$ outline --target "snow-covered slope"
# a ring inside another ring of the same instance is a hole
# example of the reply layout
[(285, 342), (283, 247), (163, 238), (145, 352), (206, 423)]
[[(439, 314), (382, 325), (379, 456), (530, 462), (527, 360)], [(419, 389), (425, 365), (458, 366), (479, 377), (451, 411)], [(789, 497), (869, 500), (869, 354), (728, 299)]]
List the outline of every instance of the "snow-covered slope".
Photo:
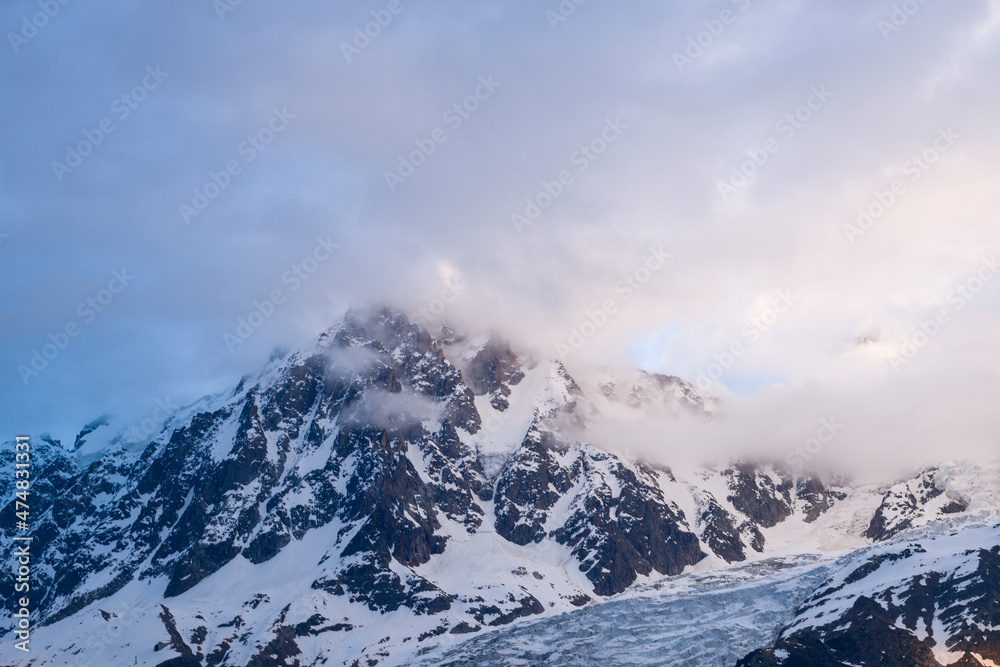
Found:
[(803, 667), (886, 665), (913, 667), (948, 665), (997, 666), (1000, 646), (1000, 579), (1000, 525), (984, 525), (939, 533), (931, 532), (835, 558), (835, 554), (776, 558), (674, 577), (636, 587), (601, 604), (539, 620), (531, 620), (470, 639), (442, 639), (434, 646), (421, 649), (416, 656), (396, 654), (392, 664), (493, 666), (508, 665), (719, 665)]
[(841, 560), (832, 574), (800, 605), (793, 621), (785, 625), (773, 647), (754, 652), (739, 663), (741, 667), (870, 664), (928, 667), (943, 665), (998, 665), (1000, 656), (1000, 523), (943, 533), (932, 533), (865, 550)]
[[(141, 451), (111, 438), (106, 449), (95, 447), (101, 424), (82, 435), (88, 460), (40, 440), (33, 510), (34, 607), (33, 666), (64, 665), (68, 654), (87, 664), (210, 665), (329, 665), (389, 663), (468, 636), (484, 635), (504, 626), (606, 604), (675, 576), (667, 590), (699, 585), (717, 569), (729, 578), (771, 571), (766, 563), (798, 555), (841, 554), (918, 529), (995, 514), (1000, 490), (996, 466), (946, 464), (894, 485), (861, 487), (793, 475), (777, 466), (741, 461), (710, 469), (674, 470), (599, 449), (587, 442), (587, 428), (604, 410), (621, 419), (631, 414), (714, 414), (714, 401), (678, 379), (635, 372), (597, 371), (579, 381), (557, 360), (529, 360), (496, 337), (435, 336), (388, 309), (353, 311), (304, 350), (277, 359), (225, 395), (209, 397), (176, 411)], [(0, 665), (20, 659), (9, 642), (0, 645)], [(0, 628), (6, 635), (14, 625), (10, 609), (2, 609)], [(10, 481), (0, 481), (6, 511), (12, 513)], [(14, 534), (3, 524), (0, 539), (9, 552)], [(753, 617), (781, 622), (764, 604)], [(11, 580), (0, 580), (0, 595), (13, 596)]]
[(538, 620), (531, 620), (467, 640), (444, 639), (412, 656), (401, 654), (393, 657), (392, 664), (428, 667), (435, 665), (465, 665), (483, 667), (526, 665), (574, 666), (579, 665), (659, 665), (665, 667), (731, 665), (774, 635), (776, 629), (793, 619), (793, 611), (829, 573), (830, 561), (813, 558), (783, 558), (671, 578), (621, 595), (604, 603)]

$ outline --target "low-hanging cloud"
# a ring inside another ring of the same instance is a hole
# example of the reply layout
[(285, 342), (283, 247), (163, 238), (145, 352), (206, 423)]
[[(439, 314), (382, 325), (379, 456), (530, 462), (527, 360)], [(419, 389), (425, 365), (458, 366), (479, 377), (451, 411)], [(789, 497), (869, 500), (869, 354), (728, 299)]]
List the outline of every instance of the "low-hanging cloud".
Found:
[(422, 423), (439, 422), (444, 406), (430, 398), (411, 391), (390, 392), (372, 389), (364, 393), (359, 400), (345, 407), (343, 417), (344, 423), (354, 426), (372, 427), (378, 429), (404, 429)]
[[(230, 387), (263, 364), (274, 347), (301, 347), (356, 303), (383, 303), (470, 331), (500, 331), (540, 359), (569, 344), (573, 363), (635, 365), (692, 380), (732, 356), (709, 390), (725, 396), (728, 417), (712, 427), (676, 425), (678, 452), (785, 451), (820, 428), (817, 419), (839, 412), (846, 426), (816, 460), (840, 450), (845, 461), (932, 459), (943, 452), (979, 451), (997, 435), (986, 398), (1000, 376), (996, 339), (1000, 281), (985, 281), (959, 311), (948, 297), (1000, 249), (996, 187), (1000, 138), (994, 119), (1000, 87), (994, 74), (1000, 13), (994, 1), (928, 5), (886, 38), (878, 24), (892, 13), (892, 3), (854, 0), (827, 7), (775, 0), (679, 7), (645, 0), (628, 6), (588, 2), (554, 28), (543, 7), (488, 2), (442, 7), (410, 4), (349, 60), (343, 47), (381, 6), (240, 5), (220, 18), (209, 3), (139, 7), (117, 14), (95, 5), (71, 4), (0, 62), (8, 101), (0, 124), (2, 313), (0, 431), (48, 431), (69, 442), (81, 426), (104, 412), (146, 414), (166, 395), (179, 403)], [(26, 384), (16, 372), (78, 316), (77, 304), (101, 290), (122, 265), (136, 278)], [(676, 59), (725, 8), (739, 16), (680, 69)], [(225, 339), (278, 289), (283, 302), (238, 346)], [(897, 369), (890, 362), (942, 308), (950, 319)], [(15, 31), (37, 6), (24, 0), (0, 9), (0, 23)], [(89, 136), (94, 146), (70, 174), (52, 169)], [(779, 289), (798, 297), (773, 323), (764, 318)], [(719, 190), (748, 159), (746, 182), (723, 199)], [(118, 99), (130, 113), (109, 132), (100, 129)], [(401, 156), (408, 165), (404, 182), (388, 186), (385, 173), (399, 171)], [(661, 268), (647, 270), (652, 247), (670, 255)], [(195, 215), (181, 213), (207, 191), (215, 196)], [(799, 114), (816, 89), (824, 91), (823, 107)], [(511, 217), (529, 212), (534, 219), (519, 229)], [(274, 132), (275, 109), (290, 121)], [(955, 141), (930, 154), (943, 133)], [(313, 262), (319, 238), (330, 250)]]

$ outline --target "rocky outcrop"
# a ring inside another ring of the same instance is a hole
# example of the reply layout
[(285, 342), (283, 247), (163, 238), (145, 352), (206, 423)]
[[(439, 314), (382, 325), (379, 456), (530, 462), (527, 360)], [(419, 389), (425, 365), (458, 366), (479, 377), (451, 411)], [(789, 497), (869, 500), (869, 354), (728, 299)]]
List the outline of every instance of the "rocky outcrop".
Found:
[[(461, 337), (435, 338), (392, 309), (354, 310), (301, 352), (276, 356), (259, 374), (245, 378), (230, 394), (204, 400), (178, 415), (139, 452), (117, 443), (84, 468), (54, 440), (35, 440), (32, 499), (35, 611), (42, 626), (87, 615), (90, 604), (120, 595), (132, 581), (161, 587), (153, 620), (174, 665), (198, 660), (212, 666), (294, 664), (318, 644), (303, 638), (337, 632), (331, 646), (365, 636), (372, 618), (402, 619), (389, 635), (350, 649), (358, 659), (381, 660), (389, 642), (418, 644), (446, 633), (463, 634), (552, 610), (567, 610), (622, 592), (647, 575), (676, 575), (710, 555), (734, 564), (766, 551), (765, 532), (788, 519), (816, 522), (845, 496), (812, 478), (795, 480), (774, 467), (741, 462), (688, 480), (585, 442), (601, 399), (637, 409), (706, 409), (710, 401), (678, 378), (640, 373), (593, 399), (560, 362), (526, 363), (504, 342), (494, 339), (451, 362)], [(255, 590), (243, 599), (213, 601), (204, 591), (254, 572), (294, 571), (300, 586), (280, 592)], [(931, 508), (933, 485), (920, 480), (887, 495), (873, 525), (876, 540), (903, 528), (894, 507)], [(0, 481), (9, 516), (13, 494), (9, 478)], [(14, 597), (12, 579), (0, 577), (0, 596)], [(13, 446), (0, 451), (0, 463), (13, 464)], [(0, 537), (13, 544), (10, 524), (0, 527)], [(11, 630), (12, 618), (0, 616), (0, 630)], [(490, 430), (479, 411), (494, 419)]]
[(467, 365), (465, 379), (470, 389), (477, 395), (489, 395), (491, 406), (501, 411), (506, 410), (509, 405), (508, 401), (511, 391), (511, 386), (517, 385), (524, 377), (519, 359), (506, 342), (491, 338), (473, 357)]
[(934, 479), (937, 469), (932, 468), (925, 471), (916, 478), (895, 485), (885, 495), (864, 536), (876, 541), (884, 541), (912, 526), (915, 520), (921, 515), (924, 508), (930, 501), (941, 495), (942, 491), (935, 486)]
[(793, 513), (791, 493), (794, 483), (789, 477), (779, 477), (777, 472), (770, 472), (760, 466), (745, 462), (739, 462), (722, 473), (729, 479), (729, 491), (728, 500), (741, 513), (752, 520), (755, 525), (767, 528), (773, 527)]
[(817, 476), (811, 475), (796, 481), (795, 490), (795, 498), (799, 501), (805, 516), (804, 520), (808, 523), (814, 522), (824, 513), (833, 507), (837, 502), (845, 499), (847, 494), (832, 488), (826, 488)]
[(997, 528), (977, 528), (886, 546), (847, 565), (821, 585), (798, 609), (796, 619), (783, 630), (773, 646), (752, 652), (738, 663), (738, 667), (796, 667), (800, 665), (876, 665), (938, 667), (944, 664), (985, 665), (1000, 658), (1000, 566), (1000, 547)]

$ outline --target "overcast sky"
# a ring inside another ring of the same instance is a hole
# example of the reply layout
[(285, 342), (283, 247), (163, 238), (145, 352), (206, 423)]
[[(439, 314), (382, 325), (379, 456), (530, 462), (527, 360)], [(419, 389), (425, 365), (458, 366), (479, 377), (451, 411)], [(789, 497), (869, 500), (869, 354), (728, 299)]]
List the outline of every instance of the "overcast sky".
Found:
[[(43, 432), (70, 440), (83, 424), (103, 413), (149, 417), (161, 400), (175, 405), (229, 387), (265, 362), (273, 348), (303, 345), (353, 303), (388, 302), (413, 313), (450, 300), (440, 318), (504, 332), (544, 356), (571, 349), (570, 364), (628, 364), (685, 377), (728, 399), (739, 447), (806, 440), (826, 414), (844, 421), (838, 451), (893, 460), (996, 451), (1000, 284), (990, 266), (1000, 247), (1000, 2), (756, 0), (701, 2), (454, 2), (281, 3), (180, 0), (171, 3), (18, 1), (0, 7), (3, 114), (0, 126), (1, 432)], [(264, 304), (276, 289), (282, 303)]]

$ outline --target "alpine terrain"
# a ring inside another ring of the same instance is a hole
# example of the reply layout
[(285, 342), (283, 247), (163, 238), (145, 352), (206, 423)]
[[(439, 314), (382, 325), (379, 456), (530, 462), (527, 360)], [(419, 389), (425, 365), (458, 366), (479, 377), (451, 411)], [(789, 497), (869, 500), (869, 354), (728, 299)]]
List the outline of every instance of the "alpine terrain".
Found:
[[(390, 308), (352, 310), (305, 349), (276, 357), (229, 392), (174, 409), (161, 429), (138, 440), (105, 417), (87, 425), (72, 444), (32, 435), (31, 652), (14, 647), (14, 608), (0, 611), (1, 665), (210, 667), (430, 665), (687, 665), (761, 667), (1000, 665), (1000, 465), (994, 462), (948, 462), (881, 486), (826, 479), (769, 462), (736, 460), (705, 468), (672, 468), (595, 447), (587, 431), (602, 415), (718, 419), (719, 401), (676, 377), (613, 369), (569, 370), (562, 360), (531, 358), (497, 336), (426, 330)], [(13, 476), (1, 477), (5, 517), (15, 514)], [(5, 554), (15, 551), (13, 522), (0, 522)], [(3, 600), (19, 598), (12, 575), (0, 578)], [(0, 454), (8, 470), (15, 464), (13, 441)]]

